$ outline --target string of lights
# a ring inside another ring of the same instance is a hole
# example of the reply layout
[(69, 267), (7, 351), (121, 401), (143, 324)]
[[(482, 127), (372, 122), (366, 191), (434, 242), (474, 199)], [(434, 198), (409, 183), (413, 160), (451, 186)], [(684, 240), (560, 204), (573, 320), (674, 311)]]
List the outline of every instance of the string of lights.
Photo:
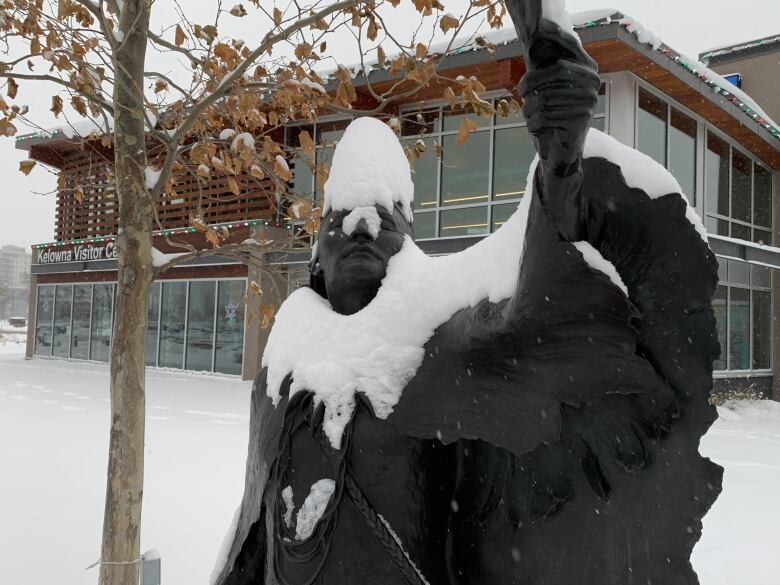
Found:
[[(267, 227), (272, 227), (290, 230), (294, 230), (295, 226), (260, 220), (247, 220), (249, 221), (226, 222), (209, 225), (208, 228), (218, 229), (224, 227), (228, 229), (237, 229), (243, 227), (249, 227), (261, 225)], [(76, 245), (91, 244), (116, 241), (117, 236), (113, 235), (107, 236), (97, 236), (93, 238), (89, 238), (51, 242), (33, 246), (38, 249)], [(197, 233), (196, 227), (184, 227), (153, 231), (153, 236), (162, 236), (179, 235), (187, 233)]]

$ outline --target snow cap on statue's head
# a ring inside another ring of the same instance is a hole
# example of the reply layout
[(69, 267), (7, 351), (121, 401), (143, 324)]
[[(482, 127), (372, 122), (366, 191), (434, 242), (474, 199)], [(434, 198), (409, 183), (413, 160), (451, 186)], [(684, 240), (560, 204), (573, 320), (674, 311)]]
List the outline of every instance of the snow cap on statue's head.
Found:
[(374, 118), (362, 117), (350, 123), (336, 146), (328, 179), (324, 187), (325, 194), (323, 216), (330, 212), (380, 205), (392, 213), (394, 205), (398, 205), (409, 224), (413, 221), (411, 206), (414, 190), (409, 163), (398, 138), (388, 125)]

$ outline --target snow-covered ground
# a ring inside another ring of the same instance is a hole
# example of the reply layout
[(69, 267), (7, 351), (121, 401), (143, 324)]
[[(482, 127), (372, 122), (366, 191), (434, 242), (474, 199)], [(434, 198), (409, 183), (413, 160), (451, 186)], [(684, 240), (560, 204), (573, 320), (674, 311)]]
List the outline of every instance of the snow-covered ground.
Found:
[[(0, 342), (0, 569), (0, 582), (17, 585), (76, 585), (96, 583), (97, 571), (83, 569), (99, 558), (108, 422), (107, 371), (106, 365), (45, 360), (24, 361), (22, 344)], [(249, 383), (220, 377), (153, 371), (148, 374), (147, 460), (142, 549), (158, 548), (162, 557), (163, 585), (206, 585), (223, 537), (241, 497), (248, 426)], [(721, 410), (721, 418), (702, 443), (702, 452), (726, 467), (724, 492), (705, 521), (704, 537), (694, 552), (693, 562), (704, 585), (777, 585), (780, 566), (777, 546), (780, 541), (780, 403), (738, 403)]]

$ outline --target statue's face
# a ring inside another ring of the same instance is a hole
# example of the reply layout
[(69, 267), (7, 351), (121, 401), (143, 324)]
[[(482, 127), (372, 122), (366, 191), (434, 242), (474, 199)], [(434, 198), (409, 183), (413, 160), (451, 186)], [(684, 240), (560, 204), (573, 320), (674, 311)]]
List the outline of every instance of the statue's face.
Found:
[(333, 211), (323, 218), (318, 237), (318, 261), (313, 270), (323, 277), (329, 300), (336, 309), (340, 300), (356, 297), (359, 307), (347, 307), (345, 312), (353, 312), (365, 306), (376, 294), (385, 275), (390, 258), (402, 248), (404, 237), (408, 232), (411, 236), (411, 229), (400, 209), (395, 207), (392, 214), (385, 207), (378, 205), (375, 208), (380, 220), (379, 232), (374, 237), (364, 219), (360, 220), (349, 235), (344, 229), (343, 222), (352, 210)]

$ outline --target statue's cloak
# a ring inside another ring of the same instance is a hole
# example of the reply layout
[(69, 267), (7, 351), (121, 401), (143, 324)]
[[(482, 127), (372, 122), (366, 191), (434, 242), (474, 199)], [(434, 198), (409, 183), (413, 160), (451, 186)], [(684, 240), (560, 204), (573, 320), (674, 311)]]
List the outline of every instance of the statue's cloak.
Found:
[[(384, 420), (375, 419), (367, 402), (361, 400), (337, 460), (337, 489), (311, 539), (290, 547), (279, 534), (281, 492), (292, 474), (305, 485), (330, 464), (317, 437), (322, 414), (307, 391), (290, 395), (290, 376), (282, 383), (276, 406), (267, 394), (265, 370), (253, 388), (245, 491), (235, 529), (215, 575), (217, 585), (260, 583), (405, 583), (343, 490), (344, 474), (354, 474), (377, 512), (387, 518), (409, 557), (431, 584), (618, 585), (628, 584), (689, 585), (699, 583), (688, 559), (701, 533), (701, 520), (720, 492), (722, 469), (698, 454), (699, 440), (717, 416), (708, 399), (712, 384), (712, 364), (719, 352), (711, 299), (717, 284), (717, 262), (693, 223), (684, 197), (675, 192), (656, 198), (628, 185), (621, 166), (598, 156), (584, 160), (584, 182), (566, 217), (551, 217), (537, 188), (532, 196), (518, 283), (512, 299), (464, 308), (439, 327), (425, 345), (423, 361), (390, 415)], [(393, 475), (419, 476), (417, 491), (441, 492), (424, 497), (411, 496), (413, 483), (374, 485), (364, 470), (377, 460)], [(557, 227), (564, 223), (616, 269), (618, 282), (583, 256), (583, 247), (563, 240)], [(313, 449), (307, 456), (289, 437), (305, 427)], [(395, 442), (403, 445), (396, 453), (384, 448)]]

